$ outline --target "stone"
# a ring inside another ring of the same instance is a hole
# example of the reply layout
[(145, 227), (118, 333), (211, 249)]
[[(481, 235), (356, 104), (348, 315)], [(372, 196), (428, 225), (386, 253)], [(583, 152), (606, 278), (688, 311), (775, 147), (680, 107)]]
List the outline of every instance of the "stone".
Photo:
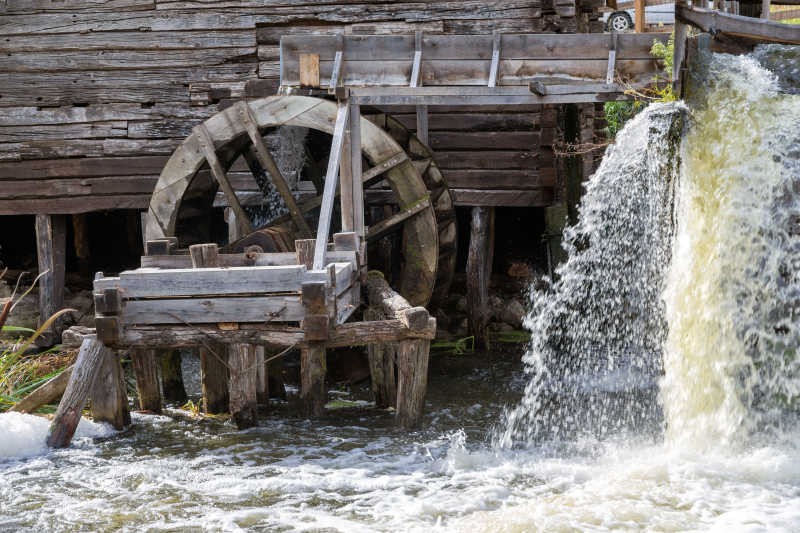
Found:
[(467, 318), (463, 318), (457, 325), (454, 329), (455, 336), (466, 336), (469, 332), (469, 323)]
[(466, 313), (468, 308), (466, 296), (462, 295), (458, 299), (455, 306), (457, 311), (461, 313)]
[(521, 329), (524, 318), (527, 312), (525, 308), (518, 299), (514, 298), (505, 302), (505, 303), (501, 309), (499, 319), (503, 322), (510, 325), (516, 329)]

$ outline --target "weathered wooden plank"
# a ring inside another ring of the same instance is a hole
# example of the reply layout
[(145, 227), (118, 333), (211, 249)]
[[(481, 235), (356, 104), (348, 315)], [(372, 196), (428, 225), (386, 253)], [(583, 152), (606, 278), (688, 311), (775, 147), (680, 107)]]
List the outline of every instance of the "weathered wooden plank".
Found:
[(0, 35), (21, 35), (79, 33), (83, 35), (103, 32), (108, 33), (129, 31), (156, 32), (166, 31), (219, 30), (253, 30), (255, 25), (252, 16), (240, 14), (230, 14), (223, 12), (184, 12), (179, 14), (161, 11), (127, 11), (122, 18), (117, 11), (111, 13), (99, 12), (86, 13), (73, 11), (70, 7), (64, 6), (67, 12), (29, 15), (17, 15), (0, 20)]
[(66, 177), (104, 177), (119, 169), (125, 169), (124, 175), (129, 176), (143, 175), (148, 176), (157, 176), (169, 157), (161, 156), (139, 156), (137, 157), (102, 158), (82, 158), (39, 160), (24, 161), (11, 163), (5, 162), (0, 162), (0, 180), (33, 180)]
[(139, 409), (156, 413), (161, 413), (162, 405), (158, 369), (156, 362), (156, 350), (150, 349), (137, 349), (131, 351), (130, 355), (133, 369), (136, 380), (136, 387), (139, 400)]
[(492, 190), (460, 189), (451, 189), (456, 205), (471, 206), (501, 206), (514, 207), (545, 206), (552, 205), (553, 201), (553, 188), (542, 188), (531, 190)]
[(30, 159), (57, 159), (67, 157), (99, 157), (171, 154), (184, 138), (168, 139), (146, 139), (108, 138), (110, 139), (91, 139), (51, 141), (29, 141), (0, 144), (0, 161), (10, 161)]
[(122, 10), (131, 11), (151, 10), (156, 8), (156, 0), (72, 0), (65, 2), (58, 0), (11, 0), (0, 5), (0, 14), (20, 14), (50, 12), (82, 12), (111, 11), (118, 12)]
[[(498, 60), (572, 60), (607, 59), (610, 39), (604, 34), (552, 34), (502, 34), (499, 47), (494, 47), (494, 35), (427, 35), (423, 37), (420, 52), (425, 61), (447, 61), (484, 60), (490, 65), (495, 48), (499, 49)], [(344, 58), (348, 63), (364, 61), (378, 62), (391, 61), (412, 61), (416, 47), (414, 36), (364, 36), (346, 35), (344, 39)], [(321, 61), (333, 61), (337, 35), (287, 35), (280, 41), (284, 59), (293, 62), (300, 53), (319, 53)], [(668, 36), (657, 34), (650, 36), (622, 34), (617, 51), (619, 59), (649, 59), (653, 40), (657, 39), (665, 42)], [(487, 79), (492, 68), (486, 68)]]
[(68, 51), (110, 50), (165, 50), (211, 48), (241, 48), (257, 46), (253, 30), (241, 30), (167, 31), (128, 31), (42, 34), (36, 35), (28, 35), (23, 39), (0, 40), (0, 51), (8, 53), (33, 52), (43, 52), (60, 53)]
[(178, 299), (138, 300), (127, 301), (122, 319), (124, 325), (147, 324), (194, 324), (228, 322), (300, 321), (304, 315), (299, 296), (285, 295), (279, 296), (228, 298), (200, 298)]
[(229, 372), (227, 361), (228, 352), (224, 345), (214, 342), (211, 338), (207, 337), (193, 344), (202, 346), (199, 350), (201, 366), (202, 400), (204, 414), (219, 414), (227, 412), (229, 407), (229, 392), (228, 388)]
[[(516, 131), (533, 129), (541, 124), (542, 114), (521, 112), (513, 113), (466, 113), (462, 112), (432, 113), (429, 107), (428, 122), (429, 131), (445, 130), (453, 132), (476, 131), (503, 131), (507, 130)], [(415, 115), (407, 114), (392, 113), (392, 116), (408, 128), (413, 130), (417, 127)]]
[[(288, 346), (302, 345), (305, 334), (301, 328), (290, 326), (279, 326), (271, 324), (241, 324), (238, 330), (221, 330), (215, 325), (206, 325), (200, 324), (189, 326), (180, 324), (151, 326), (147, 325), (126, 328), (122, 333), (121, 345), (130, 346), (167, 347), (189, 347), (213, 342), (226, 343), (238, 342), (253, 344), (270, 344)], [(415, 338), (424, 338), (431, 339), (435, 336), (436, 326), (435, 319), (431, 318), (424, 329), (416, 331), (409, 330), (399, 319), (344, 323), (331, 330), (325, 345), (331, 348), (350, 346), (356, 346)]]
[(165, 69), (203, 65), (218, 65), (256, 56), (256, 46), (248, 47), (222, 48), (201, 48), (178, 50), (111, 50), (67, 51), (56, 54), (45, 52), (23, 52), (0, 55), (0, 72), (55, 72), (97, 70), (132, 70), (157, 68)]
[(502, 150), (529, 150), (534, 149), (540, 145), (540, 132), (536, 131), (483, 132), (440, 132), (431, 132), (430, 145), (435, 152), (442, 150), (489, 150), (493, 149)]
[(555, 185), (555, 169), (530, 170), (458, 169), (454, 169), (443, 172), (449, 187), (464, 189), (519, 189), (538, 189), (544, 187), (551, 187)]
[(163, 270), (159, 269), (140, 269), (122, 272), (119, 277), (119, 287), (125, 291), (126, 298), (146, 298), (174, 296), (254, 294), (261, 293), (299, 291), (305, 274), (305, 266), (297, 265), (265, 266)]
[(396, 357), (398, 381), (397, 386), (397, 424), (404, 428), (412, 428), (418, 426), (421, 422), (427, 383), (428, 365), (430, 344), (430, 340), (404, 340), (397, 344), (395, 353)]
[(535, 169), (540, 168), (543, 156), (535, 146), (527, 150), (477, 151), (473, 150), (455, 151), (437, 151), (434, 156), (437, 164), (445, 176), (449, 175), (448, 169), (482, 169), (491, 170), (514, 169)]
[(3, 200), (0, 204), (0, 215), (34, 214), (44, 212), (48, 212), (52, 214), (70, 214), (119, 209), (145, 209), (149, 203), (150, 195), (124, 195), (126, 196), (96, 197), (91, 196), (60, 199), (39, 199)]
[(110, 122), (94, 122), (82, 124), (44, 125), (39, 125), (35, 127), (25, 126), (0, 126), (0, 142), (14, 142), (30, 140), (88, 139), (97, 138), (126, 137), (128, 130), (128, 124), (124, 121), (112, 121)]
[(205, 108), (189, 107), (180, 102), (160, 102), (152, 105), (144, 105), (131, 103), (113, 104), (91, 104), (83, 106), (40, 107), (32, 106), (4, 107), (3, 113), (0, 117), (0, 126), (28, 126), (79, 124), (94, 122), (129, 121), (175, 119), (206, 119), (212, 114), (220, 110), (218, 105), (210, 105)]

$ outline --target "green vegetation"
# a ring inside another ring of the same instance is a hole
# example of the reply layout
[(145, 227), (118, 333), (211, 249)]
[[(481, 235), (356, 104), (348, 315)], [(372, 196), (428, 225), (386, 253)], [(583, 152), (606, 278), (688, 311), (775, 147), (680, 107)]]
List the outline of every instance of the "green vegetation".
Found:
[[(26, 351), (39, 336), (51, 326), (54, 321), (67, 312), (74, 311), (73, 309), (62, 309), (53, 315), (36, 330), (4, 324), (8, 316), (15, 305), (31, 292), (42, 273), (35, 279), (30, 288), (15, 301), (14, 300), (19, 284), (18, 280), (11, 297), (0, 309), (0, 332), (20, 334), (15, 344), (0, 348), (0, 412), (10, 409), (28, 394), (53, 377), (59, 374), (73, 362), (74, 352), (59, 351), (54, 349), (26, 356)], [(24, 340), (25, 335), (30, 335)]]
[(671, 82), (673, 68), (674, 32), (666, 44), (655, 39), (650, 51), (651, 54), (663, 61), (666, 79), (656, 78), (653, 89), (651, 89), (645, 94), (630, 91), (637, 99), (630, 101), (608, 102), (604, 105), (607, 124), (605, 134), (608, 139), (614, 139), (625, 123), (646, 107), (645, 99), (653, 101), (664, 102), (674, 101), (678, 98), (673, 92)]

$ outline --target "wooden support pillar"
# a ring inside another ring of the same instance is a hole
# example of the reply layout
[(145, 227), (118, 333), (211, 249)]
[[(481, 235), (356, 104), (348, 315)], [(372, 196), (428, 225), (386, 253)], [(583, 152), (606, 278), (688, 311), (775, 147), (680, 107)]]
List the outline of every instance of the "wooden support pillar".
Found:
[[(47, 271), (39, 280), (39, 299), (40, 325), (56, 312), (62, 308), (64, 304), (65, 257), (66, 235), (66, 221), (64, 215), (47, 215), (37, 214), (35, 221), (35, 226), (37, 241), (38, 266), (40, 273)], [(58, 318), (49, 330), (38, 337), (36, 344), (40, 346), (51, 346), (59, 342), (64, 322)]]
[(327, 393), (325, 381), (326, 369), (326, 350), (324, 342), (311, 342), (301, 349), (301, 398), (305, 415), (315, 417), (324, 414), (324, 409), (327, 399)]
[(158, 372), (158, 367), (156, 358), (157, 350), (141, 348), (136, 348), (130, 350), (130, 355), (134, 374), (136, 381), (136, 387), (139, 398), (139, 410), (148, 411), (154, 413), (161, 413), (162, 408), (161, 399), (160, 382)]
[(47, 445), (54, 448), (61, 448), (69, 446), (80, 419), (94, 381), (101, 368), (106, 349), (97, 339), (95, 335), (85, 337), (82, 342), (71, 377), (49, 429), (49, 434), (46, 441)]
[(301, 350), (301, 397), (305, 413), (309, 416), (321, 416), (324, 412), (324, 407), (327, 400), (327, 392), (325, 384), (326, 364), (326, 354), (325, 341), (328, 336), (330, 318), (327, 310), (328, 293), (326, 283), (322, 282), (309, 282), (301, 284), (301, 297), (304, 308), (305, 316), (301, 324), (306, 341), (305, 345)]
[(418, 426), (421, 420), (427, 383), (427, 376), (430, 344), (430, 340), (406, 340), (397, 343), (396, 352), (398, 378), (397, 389), (397, 422), (401, 427), (410, 428)]
[(472, 210), (470, 242), (467, 261), (467, 293), (468, 315), (470, 330), (475, 338), (475, 345), (480, 349), (487, 349), (489, 345), (488, 338), (488, 322), (489, 318), (488, 301), (489, 282), (491, 277), (494, 245), (494, 226), (495, 212), (494, 207), (488, 207), (474, 206)]
[(229, 410), (238, 429), (246, 429), (257, 425), (257, 369), (256, 346), (249, 344), (231, 344), (227, 346), (229, 374)]
[(71, 218), (73, 230), (73, 244), (77, 261), (78, 270), (82, 277), (88, 277), (90, 273), (90, 265), (89, 260), (90, 254), (88, 230), (88, 215), (84, 213), (80, 214), (73, 214)]
[[(377, 405), (396, 405), (398, 426), (409, 428), (418, 425), (422, 415), (426, 390), (430, 341), (424, 339), (402, 340), (394, 345), (377, 345), (369, 346), (370, 366)], [(372, 271), (368, 274), (367, 287), (370, 306), (365, 315), (368, 320), (391, 318), (400, 320), (408, 330), (418, 331), (431, 326), (435, 321), (424, 308), (411, 306), (404, 298), (389, 287), (381, 273)], [(395, 391), (394, 364), (397, 366), (397, 386)]]
[[(397, 392), (395, 372), (395, 345), (392, 343), (368, 344), (367, 349), (370, 370), (372, 390), (376, 406), (380, 408), (397, 407)], [(387, 318), (384, 313), (374, 307), (369, 307), (364, 312), (364, 321), (371, 321), (386, 320)]]
[(761, 18), (765, 20), (769, 20), (770, 16), (771, 6), (771, 0), (762, 0), (762, 7)]
[(646, 31), (645, 22), (645, 0), (634, 0), (635, 14), (635, 33), (643, 33)]
[(227, 412), (229, 404), (229, 393), (228, 389), (229, 371), (227, 364), (227, 352), (224, 346), (217, 344), (213, 344), (208, 347), (200, 347), (199, 354), (201, 366), (202, 404), (203, 412), (207, 414), (219, 414)]
[(256, 381), (256, 396), (258, 404), (263, 405), (268, 405), (269, 401), (269, 365), (265, 362), (266, 358), (266, 350), (264, 346), (256, 346), (255, 348)]
[(104, 348), (99, 371), (94, 380), (90, 394), (91, 414), (95, 422), (107, 422), (119, 431), (131, 423), (124, 375), (117, 350)]
[(181, 367), (181, 363), (182, 359), (180, 350), (176, 349), (161, 351), (160, 363), (161, 367), (161, 378), (164, 401), (176, 403), (180, 405), (184, 404), (188, 398), (184, 385)]
[[(229, 367), (227, 361), (227, 348), (223, 345), (215, 343), (210, 343), (199, 349), (199, 356), (201, 364), (201, 379), (203, 398), (203, 411), (207, 414), (218, 414), (227, 412), (229, 404)], [(189, 247), (193, 268), (212, 268), (220, 265), (218, 248), (216, 244), (197, 244)]]

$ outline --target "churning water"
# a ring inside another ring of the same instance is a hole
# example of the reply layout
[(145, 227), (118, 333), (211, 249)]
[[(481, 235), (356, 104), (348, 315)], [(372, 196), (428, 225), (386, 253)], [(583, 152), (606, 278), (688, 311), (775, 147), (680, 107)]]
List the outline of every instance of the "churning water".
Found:
[(570, 257), (547, 292), (533, 294), (528, 324), (535, 336), (524, 359), (528, 375), (508, 363), (444, 368), (434, 360), (423, 431), (408, 433), (393, 429), (390, 413), (359, 409), (332, 412), (320, 424), (289, 418), (280, 410), (246, 433), (159, 417), (135, 416), (135, 430), (109, 438), (89, 439), (103, 430), (89, 425), (73, 449), (43, 453), (44, 425), (31, 417), (0, 414), (0, 482), (0, 531), (507, 531), (800, 531), (800, 432), (797, 420), (800, 380), (798, 311), (800, 299), (800, 96), (781, 86), (795, 77), (800, 54), (796, 47), (764, 47), (749, 57), (711, 56), (702, 72), (704, 87), (689, 104), (652, 105), (626, 126), (586, 190), (577, 224), (565, 238)]

